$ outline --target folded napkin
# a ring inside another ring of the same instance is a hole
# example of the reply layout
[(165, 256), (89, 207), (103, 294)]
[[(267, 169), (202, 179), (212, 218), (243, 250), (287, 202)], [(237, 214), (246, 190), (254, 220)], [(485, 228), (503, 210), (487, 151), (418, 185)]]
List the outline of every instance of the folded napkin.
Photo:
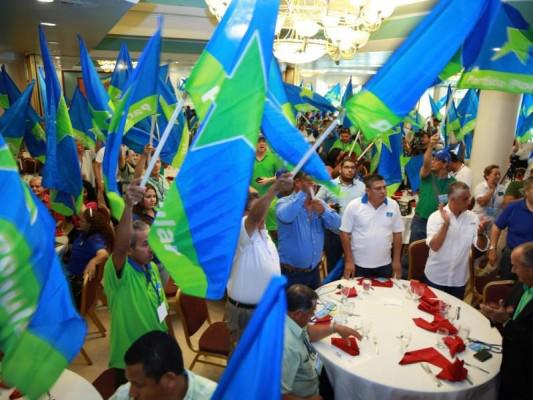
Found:
[(350, 337), (343, 339), (345, 338), (331, 338), (331, 344), (337, 347), (347, 353), (353, 356), (359, 355), (359, 350), (357, 342), (355, 337), (351, 336)]
[(327, 315), (320, 318), (317, 318), (313, 320), (314, 324), (323, 324), (328, 323), (332, 320), (332, 316), (331, 315)]
[(398, 363), (402, 365), (415, 363), (420, 362), (427, 362), (441, 368), (445, 368), (450, 363), (448, 359), (434, 348), (425, 348), (417, 350), (405, 352), (403, 359)]
[(452, 363), (448, 363), (448, 365), (444, 367), (441, 371), (437, 376), (437, 378), (454, 382), (457, 381), (461, 381), (465, 380), (468, 374), (468, 370), (464, 366), (464, 361), (457, 359)]
[(358, 295), (355, 287), (347, 288), (349, 287), (344, 287), (341, 289), (342, 290), (335, 293), (337, 294), (341, 294), (346, 293), (346, 295), (348, 298), (352, 298), (357, 296)]
[(411, 280), (410, 283), (411, 288), (414, 292), (416, 286), (417, 287), (422, 287), (424, 290), (422, 295), (421, 298), (430, 299), (436, 299), (437, 297), (433, 291), (429, 288), (427, 284), (421, 282), (416, 280)]
[(446, 319), (437, 314), (432, 322), (427, 321), (422, 318), (413, 318), (414, 323), (421, 328), (432, 332), (436, 332), (440, 328), (444, 328), (448, 330), (448, 334), (453, 335), (457, 334), (457, 329)]
[(418, 308), (419, 309), (434, 315), (439, 314), (440, 314), (440, 307), (441, 303), (445, 303), (442, 301), (437, 299), (421, 297), (420, 302)]
[(366, 278), (358, 278), (357, 281), (359, 285), (362, 285), (362, 281), (365, 279), (370, 279), (372, 287), (386, 287), (390, 288), (393, 287), (393, 282), (389, 279)]
[(12, 400), (18, 399), (23, 397), (23, 394), (17, 390), (15, 390), (9, 395), (9, 399)]
[(465, 350), (465, 345), (461, 337), (457, 336), (448, 336), (444, 338), (444, 342), (449, 349), (451, 355), (453, 358), (456, 354), (461, 352)]

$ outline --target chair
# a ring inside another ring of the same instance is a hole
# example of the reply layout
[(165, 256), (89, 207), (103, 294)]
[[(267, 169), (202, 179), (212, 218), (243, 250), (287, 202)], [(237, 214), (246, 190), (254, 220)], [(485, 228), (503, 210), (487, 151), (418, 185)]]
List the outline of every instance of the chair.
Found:
[[(185, 335), (186, 342), (189, 348), (196, 354), (189, 368), (192, 370), (196, 362), (200, 362), (211, 365), (225, 368), (228, 359), (231, 352), (231, 342), (229, 330), (225, 322), (221, 321), (212, 323), (210, 319), (205, 299), (182, 294), (179, 289), (176, 295), (176, 310), (182, 323)], [(198, 348), (194, 347), (190, 337), (198, 332), (206, 321), (209, 325), (201, 334), (198, 341)], [(202, 356), (220, 358), (226, 361), (225, 365), (199, 358)]]
[(109, 399), (114, 393), (117, 389), (119, 385), (117, 385), (116, 381), (117, 369), (111, 368), (104, 371), (94, 380), (92, 384), (102, 397), (105, 400)]
[(424, 271), (426, 263), (429, 253), (429, 248), (426, 243), (425, 239), (421, 239), (413, 242), (409, 245), (408, 250), (408, 279), (422, 280), (424, 275)]
[(497, 281), (490, 282), (484, 287), (483, 294), (483, 304), (492, 303), (498, 303), (502, 299), (506, 299), (510, 292), (511, 292), (512, 288), (515, 283), (513, 280), (503, 280)]
[(496, 269), (488, 273), (482, 274), (478, 272), (486, 269), (487, 267), (488, 259), (486, 253), (482, 253), (473, 247), (469, 259), (469, 266), (470, 276), (465, 295), (466, 299), (471, 293), (470, 303), (473, 307), (477, 307), (483, 300), (483, 294), (485, 286), (491, 282), (498, 280), (498, 272)]
[[(95, 276), (89, 280), (88, 275), (84, 274), (83, 284), (81, 297), (80, 314), (82, 316), (91, 318), (97, 327), (102, 337), (106, 337), (106, 330), (94, 311), (98, 297), (98, 290), (103, 274), (103, 265), (99, 264), (96, 267)], [(81, 353), (82, 355), (89, 365), (92, 365), (92, 361), (85, 349), (82, 346)]]

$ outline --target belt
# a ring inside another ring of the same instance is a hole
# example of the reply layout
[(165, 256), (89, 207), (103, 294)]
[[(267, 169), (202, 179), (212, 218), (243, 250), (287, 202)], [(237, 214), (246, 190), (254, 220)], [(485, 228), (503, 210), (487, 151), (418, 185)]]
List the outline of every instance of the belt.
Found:
[(228, 295), (228, 302), (238, 308), (249, 309), (254, 309), (258, 306), (256, 305), (255, 305), (243, 303), (236, 301), (230, 297)]
[(297, 268), (291, 265), (282, 263), (280, 265), (282, 270), (286, 272), (302, 272), (304, 273), (313, 271), (316, 267), (316, 266), (308, 268)]

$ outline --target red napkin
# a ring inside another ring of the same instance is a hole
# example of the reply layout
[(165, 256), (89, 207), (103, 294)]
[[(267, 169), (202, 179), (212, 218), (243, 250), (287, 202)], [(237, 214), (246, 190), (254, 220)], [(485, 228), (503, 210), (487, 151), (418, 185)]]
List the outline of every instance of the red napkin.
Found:
[(345, 339), (341, 338), (331, 338), (331, 344), (337, 347), (347, 353), (353, 356), (359, 355), (359, 350), (357, 342), (355, 337), (351, 336)]
[(457, 359), (452, 363), (448, 363), (437, 376), (437, 378), (454, 382), (457, 381), (462, 381), (466, 379), (468, 371), (464, 366), (464, 361)]
[(420, 362), (427, 362), (432, 364), (441, 368), (445, 368), (450, 362), (440, 352), (433, 348), (425, 348), (417, 350), (411, 351), (406, 352), (399, 364), (403, 365), (415, 363)]
[(465, 350), (465, 345), (461, 337), (457, 336), (448, 336), (444, 338), (444, 342), (449, 349), (451, 355), (453, 358), (456, 354), (461, 352)]
[(19, 390), (15, 390), (10, 394), (9, 399), (12, 400), (18, 399), (23, 397), (23, 394), (18, 391)]
[(424, 291), (421, 297), (421, 298), (428, 299), (436, 299), (437, 297), (433, 291), (429, 288), (427, 284), (421, 282), (416, 280), (411, 280), (410, 283), (411, 288), (414, 292), (415, 287), (420, 287), (424, 288)]
[(314, 321), (315, 324), (320, 324), (329, 323), (332, 319), (331, 315), (326, 315), (326, 316), (319, 318), (318, 318), (315, 320)]
[(340, 292), (336, 292), (336, 294), (341, 294), (346, 293), (346, 295), (348, 298), (352, 298), (357, 296), (358, 295), (355, 287), (347, 288), (349, 287), (343, 287)]
[(374, 287), (386, 287), (391, 288), (393, 287), (393, 283), (390, 279), (384, 280), (386, 281), (379, 280), (375, 278), (358, 278), (357, 280), (359, 285), (362, 285), (362, 281), (365, 279), (370, 279), (371, 281), (371, 285)]
[(456, 328), (446, 319), (437, 314), (432, 322), (427, 321), (422, 318), (413, 318), (414, 323), (421, 328), (433, 332), (437, 332), (438, 328), (443, 328), (447, 329), (450, 335), (454, 335), (458, 332)]
[(418, 308), (419, 309), (434, 315), (439, 314), (440, 314), (440, 304), (443, 303), (441, 300), (430, 298), (421, 297), (420, 302)]

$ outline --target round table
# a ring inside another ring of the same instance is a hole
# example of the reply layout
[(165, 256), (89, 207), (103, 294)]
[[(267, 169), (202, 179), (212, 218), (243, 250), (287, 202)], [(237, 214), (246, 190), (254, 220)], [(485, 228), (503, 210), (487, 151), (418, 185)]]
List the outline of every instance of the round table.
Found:
[[(67, 369), (66, 368), (49, 392), (50, 393), (50, 397), (46, 394), (40, 398), (43, 400), (70, 400), (74, 399), (93, 400), (102, 400), (101, 396), (91, 383), (79, 375)], [(14, 389), (0, 389), (0, 400), (7, 400)], [(26, 397), (22, 397), (21, 400), (27, 399)]]
[[(398, 285), (391, 288), (375, 287), (366, 295), (356, 281), (348, 281), (343, 279), (324, 286), (317, 290), (321, 300), (336, 304), (337, 318), (349, 326), (360, 327), (365, 321), (372, 321), (368, 338), (359, 341), (360, 355), (351, 356), (331, 344), (330, 336), (313, 345), (323, 361), (335, 393), (336, 399), (382, 400), (387, 399), (478, 399), (489, 400), (497, 398), (497, 377), (501, 362), (501, 354), (493, 354), (492, 358), (482, 363), (473, 357), (474, 351), (468, 348), (456, 356), (461, 359), (487, 370), (488, 374), (472, 367), (466, 366), (472, 386), (467, 381), (457, 382), (441, 381), (442, 385), (437, 387), (436, 382), (417, 363), (406, 365), (398, 364), (403, 356), (399, 337), (401, 332), (410, 332), (412, 337), (407, 351), (436, 346), (438, 335), (420, 328), (414, 324), (412, 318), (421, 317), (431, 322), (433, 315), (417, 309), (418, 303), (408, 297), (408, 281), (396, 281)], [(492, 344), (501, 344), (501, 335), (480, 312), (469, 305), (439, 290), (432, 289), (439, 299), (444, 300), (453, 307), (461, 306), (460, 318), (454, 325), (467, 325), (470, 329), (469, 337)], [(358, 297), (347, 299), (345, 304), (354, 303), (353, 316), (339, 315), (338, 311), (346, 308), (340, 302), (341, 297), (335, 289), (339, 283), (345, 286), (356, 286)], [(447, 349), (436, 349), (453, 362)], [(435, 376), (441, 370), (430, 364), (424, 363), (429, 366)]]

